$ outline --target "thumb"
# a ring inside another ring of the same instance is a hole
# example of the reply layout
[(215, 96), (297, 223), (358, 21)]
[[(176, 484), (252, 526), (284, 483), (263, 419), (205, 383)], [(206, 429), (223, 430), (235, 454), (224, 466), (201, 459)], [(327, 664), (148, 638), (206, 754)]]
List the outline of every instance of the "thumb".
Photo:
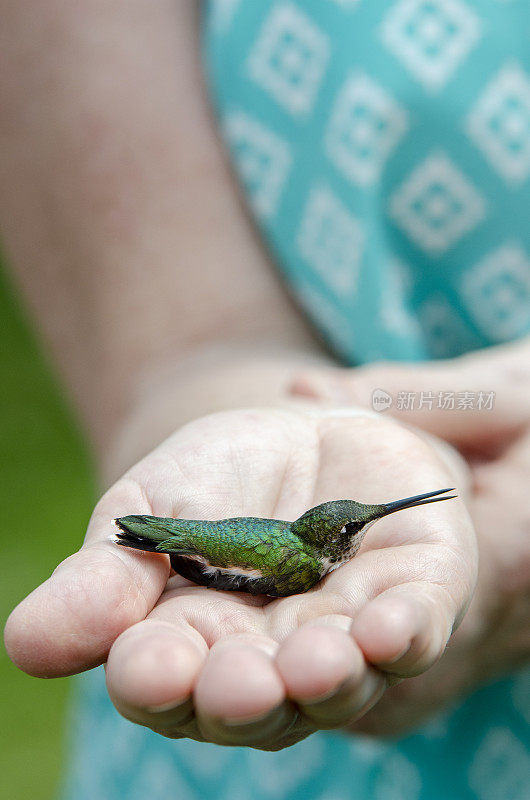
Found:
[(108, 540), (113, 531), (112, 519), (122, 514), (133, 504), (147, 513), (151, 511), (140, 490), (131, 489), (131, 481), (117, 483), (101, 500), (91, 518), (85, 543), (81, 549), (61, 563), (49, 578), (16, 607), (7, 620), (4, 635), (6, 649), (12, 661), (25, 672), (38, 677), (57, 677), (77, 673), (105, 662), (112, 643), (125, 629), (145, 618), (160, 596), (169, 575), (169, 563), (166, 556), (139, 553), (116, 547)]
[(436, 435), (463, 449), (480, 450), (493, 448), (516, 435), (522, 428), (530, 423), (530, 336), (516, 343), (489, 348), (456, 358), (429, 362), (380, 362), (356, 368), (343, 368), (307, 369), (295, 376), (289, 388), (291, 394), (334, 403), (361, 405), (392, 416)]

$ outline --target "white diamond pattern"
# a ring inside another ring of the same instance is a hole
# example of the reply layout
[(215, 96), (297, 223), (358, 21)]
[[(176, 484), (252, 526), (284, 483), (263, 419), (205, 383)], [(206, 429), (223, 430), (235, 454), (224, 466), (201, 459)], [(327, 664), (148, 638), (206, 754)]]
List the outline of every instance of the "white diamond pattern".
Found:
[(329, 0), (327, 1), (339, 6), (344, 9), (349, 11), (355, 8), (360, 4), (360, 0)]
[(439, 90), (444, 86), (478, 40), (480, 32), (479, 21), (468, 5), (460, 0), (401, 0), (393, 5), (383, 21), (382, 30), (382, 40), (386, 47), (396, 55), (417, 80), (430, 90)]
[(312, 736), (292, 748), (288, 748), (275, 752), (273, 758), (265, 761), (259, 751), (248, 749), (248, 761), (251, 772), (260, 787), (261, 795), (269, 800), (276, 800), (280, 797), (288, 798), (299, 792), (298, 786), (309, 779), (311, 775), (321, 768), (325, 758), (325, 748), (321, 738), (317, 736)]
[(298, 245), (300, 253), (316, 274), (339, 295), (343, 293), (352, 294), (356, 286), (363, 245), (363, 238), (360, 223), (343, 205), (329, 188), (322, 186), (312, 190), (305, 208), (298, 234)]
[(296, 6), (290, 3), (278, 3), (272, 9), (262, 26), (257, 41), (251, 50), (247, 65), (248, 73), (252, 80), (272, 96), (279, 103), (294, 115), (308, 114), (313, 107), (318, 89), (326, 67), (330, 48), (328, 38), (314, 22)]
[(469, 773), (469, 784), (479, 800), (528, 800), (528, 777), (530, 773), (530, 756), (522, 742), (507, 728), (497, 728), (488, 732), (481, 744), (470, 766)]
[(390, 202), (390, 214), (396, 222), (418, 246), (430, 254), (439, 255), (445, 252), (468, 232), (475, 227), (484, 216), (486, 206), (483, 198), (463, 174), (443, 152), (437, 152), (430, 155), (423, 163), (419, 165), (391, 197)]
[(210, 19), (209, 17), (210, 24), (218, 35), (225, 35), (230, 26), (238, 5), (240, 4), (241, 0), (214, 0), (211, 4)]
[(325, 150), (330, 160), (345, 177), (360, 185), (369, 185), (377, 180), (385, 163), (407, 128), (407, 113), (386, 91), (383, 87), (368, 76), (362, 73), (350, 76), (340, 89), (332, 111), (325, 137)]
[(466, 126), (469, 135), (486, 156), (491, 165), (508, 183), (519, 184), (530, 176), (530, 77), (517, 63), (504, 66), (489, 83), (468, 117)]
[(410, 268), (398, 259), (394, 258), (388, 268), (387, 277), (382, 292), (380, 311), (380, 322), (388, 332), (395, 336), (411, 338), (417, 340), (420, 336), (420, 328), (418, 320), (413, 312), (410, 297), (412, 284)]
[(227, 774), (233, 772), (234, 752), (229, 748), (225, 748), (209, 743), (199, 743), (191, 739), (184, 739), (178, 742), (178, 754), (180, 763), (185, 765), (187, 770), (197, 779), (203, 778), (220, 780)]
[(290, 147), (272, 131), (253, 118), (241, 111), (234, 111), (225, 118), (223, 125), (226, 138), (232, 150), (237, 170), (249, 194), (250, 202), (259, 217), (269, 217), (274, 213), (291, 164)]
[(347, 318), (337, 307), (336, 302), (332, 302), (323, 297), (321, 292), (307, 282), (296, 284), (296, 294), (301, 304), (309, 316), (325, 333), (327, 337), (339, 353), (348, 354), (351, 344), (352, 330)]
[(466, 345), (470, 344), (470, 333), (465, 327), (459, 315), (443, 295), (432, 296), (421, 305), (417, 312), (424, 339), (427, 343), (428, 352), (435, 358), (447, 358), (466, 349)]
[(530, 259), (525, 251), (517, 244), (507, 244), (491, 253), (463, 275), (461, 287), (462, 296), (478, 327), (488, 336), (500, 341), (516, 338), (524, 334), (530, 325)]
[(384, 758), (372, 773), (373, 786), (370, 787), (370, 797), (374, 800), (418, 800), (421, 792), (422, 782), (417, 767), (401, 754), (395, 751)]

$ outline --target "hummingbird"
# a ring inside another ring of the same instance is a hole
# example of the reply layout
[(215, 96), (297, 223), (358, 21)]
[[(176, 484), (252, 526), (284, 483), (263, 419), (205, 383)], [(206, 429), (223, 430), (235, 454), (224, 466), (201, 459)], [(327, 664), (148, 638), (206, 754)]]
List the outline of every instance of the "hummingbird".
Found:
[(356, 555), (369, 528), (381, 518), (401, 510), (457, 497), (446, 493), (455, 489), (443, 489), (379, 505), (364, 504), (350, 500), (327, 501), (310, 509), (293, 522), (252, 517), (239, 517), (214, 521), (178, 519), (141, 515), (126, 516), (113, 520), (119, 530), (114, 539), (117, 544), (145, 551), (169, 554), (171, 564), (176, 573), (197, 584), (221, 590), (237, 591), (280, 597), (306, 592), (327, 574), (341, 566)]

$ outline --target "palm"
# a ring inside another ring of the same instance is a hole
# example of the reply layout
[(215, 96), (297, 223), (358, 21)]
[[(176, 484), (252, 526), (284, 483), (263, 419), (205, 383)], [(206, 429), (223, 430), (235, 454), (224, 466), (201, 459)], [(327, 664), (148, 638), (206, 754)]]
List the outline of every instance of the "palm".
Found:
[[(107, 676), (110, 694), (121, 713), (168, 736), (184, 736), (270, 748), (283, 747), (317, 728), (347, 725), (377, 700), (388, 684), (388, 674), (405, 676), (424, 671), (440, 654), (454, 622), (470, 599), (475, 569), (475, 550), (468, 516), (460, 500), (407, 511), (379, 522), (368, 535), (358, 556), (305, 594), (276, 599), (204, 589), (170, 573), (168, 558), (115, 547), (109, 540), (113, 517), (134, 513), (200, 518), (255, 516), (294, 519), (311, 506), (326, 500), (348, 498), (377, 503), (453, 484), (455, 479), (434, 448), (393, 422), (356, 416), (335, 416), (292, 410), (233, 412), (208, 417), (186, 426), (133, 468), (103, 497), (94, 514), (83, 550), (65, 562), (53, 577), (18, 609), (11, 624), (15, 646), (22, 627), (16, 616), (32, 614), (28, 603), (39, 602), (38, 592), (48, 591), (47, 612), (55, 615), (53, 636), (33, 644), (41, 663), (58, 663), (61, 672), (76, 671), (108, 659)], [(26, 624), (25, 653), (32, 649)]]

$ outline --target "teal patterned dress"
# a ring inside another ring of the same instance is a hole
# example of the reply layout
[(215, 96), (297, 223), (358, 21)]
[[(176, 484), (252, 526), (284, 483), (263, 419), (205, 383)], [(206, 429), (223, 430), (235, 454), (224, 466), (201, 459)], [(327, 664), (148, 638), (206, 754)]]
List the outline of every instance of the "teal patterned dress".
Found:
[[(417, 359), (447, 357), (521, 337), (530, 332), (530, 0), (212, 0), (204, 10), (204, 57), (218, 119), (258, 227), (293, 295), (343, 363), (354, 364), (380, 359)], [(530, 799), (530, 670), (523, 671), (482, 689), (400, 741), (380, 742), (326, 731), (277, 754), (164, 739), (121, 718), (109, 703), (101, 668), (79, 679), (73, 762), (62, 793), (66, 800), (193, 800), (210, 797), (219, 800), (521, 800)]]

